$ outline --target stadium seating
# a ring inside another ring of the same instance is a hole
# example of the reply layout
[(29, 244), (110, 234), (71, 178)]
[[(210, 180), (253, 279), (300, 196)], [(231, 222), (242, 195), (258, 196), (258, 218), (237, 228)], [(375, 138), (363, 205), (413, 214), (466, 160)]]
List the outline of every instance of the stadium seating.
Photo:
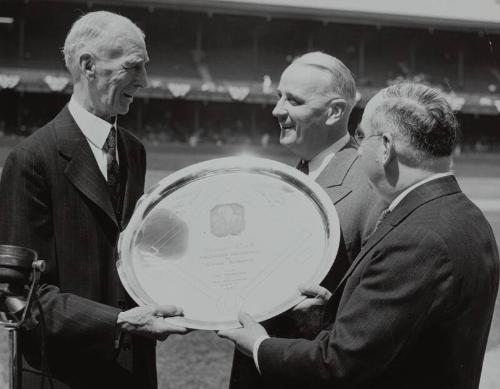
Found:
[[(266, 95), (260, 86), (265, 78), (276, 87), (282, 70), (299, 54), (313, 50), (321, 50), (338, 57), (351, 69), (361, 90), (370, 93), (395, 81), (404, 79), (425, 82), (443, 89), (471, 96), (477, 106), (482, 95), (500, 99), (500, 50), (500, 35), (483, 32), (375, 24), (337, 22), (261, 14), (237, 14), (162, 8), (148, 3), (124, 6), (115, 2), (94, 4), (90, 2), (3, 2), (0, 16), (12, 16), (15, 20), (14, 24), (0, 24), (0, 71), (25, 68), (34, 71), (33, 78), (42, 77), (49, 72), (64, 72), (64, 62), (60, 51), (69, 28), (78, 15), (91, 10), (104, 9), (120, 13), (134, 20), (145, 33), (150, 60), (148, 70), (151, 77), (189, 83), (198, 89), (198, 94), (191, 94), (188, 101), (169, 101), (167, 105), (162, 99), (177, 96), (166, 93), (153, 95), (153, 88), (145, 92), (152, 100), (143, 104), (135, 103), (128, 119), (135, 128), (141, 116), (144, 133), (166, 132), (166, 140), (187, 141), (189, 135), (204, 127), (212, 127), (207, 138), (215, 139), (229, 128), (244, 135), (250, 133), (258, 140), (261, 133), (271, 132), (276, 135), (276, 127), (270, 113), (274, 98), (272, 93)], [(29, 97), (18, 101), (24, 108), (13, 107), (1, 121), (16, 132), (20, 121), (26, 121), (25, 127), (32, 127), (58, 108), (63, 98), (58, 94), (51, 108), (40, 112), (35, 108), (37, 99)], [(254, 104), (241, 104), (231, 94), (199, 89), (206, 82), (221, 85), (249, 86), (252, 92), (261, 93), (261, 100), (247, 101)], [(40, 92), (40, 85), (25, 86), (25, 92)], [(484, 113), (483, 107), (469, 108), (468, 112)], [(494, 104), (490, 104), (488, 113), (496, 113)], [(20, 111), (26, 111), (36, 118), (29, 119)], [(240, 120), (233, 115), (244, 117), (243, 126), (239, 124)], [(223, 100), (224, 104), (220, 105), (207, 102)], [(194, 116), (198, 117), (198, 125), (193, 120)]]

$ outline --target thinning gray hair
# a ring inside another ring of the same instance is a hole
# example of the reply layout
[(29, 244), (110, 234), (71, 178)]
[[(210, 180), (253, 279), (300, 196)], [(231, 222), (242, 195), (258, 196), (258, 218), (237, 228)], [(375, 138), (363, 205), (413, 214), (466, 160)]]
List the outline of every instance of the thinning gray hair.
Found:
[(291, 64), (302, 64), (314, 67), (320, 70), (328, 72), (331, 76), (331, 89), (332, 93), (336, 94), (340, 97), (346, 100), (348, 107), (347, 112), (350, 113), (356, 102), (356, 84), (352, 73), (343, 62), (336, 58), (320, 51), (313, 52), (310, 52), (296, 58)]
[(395, 135), (401, 139), (405, 145), (402, 151), (402, 162), (409, 166), (418, 167), (432, 166), (437, 159), (444, 157), (450, 157), (452, 154), (459, 126), (456, 118), (449, 103), (441, 93), (425, 85), (413, 83), (401, 83), (385, 88), (376, 95), (381, 98), (381, 102), (376, 106), (372, 119), (372, 125), (375, 131), (382, 131), (388, 126), (394, 128)]
[(124, 28), (128, 31), (135, 31), (144, 39), (145, 35), (142, 30), (129, 19), (120, 15), (106, 11), (97, 11), (85, 14), (75, 21), (66, 37), (62, 52), (64, 56), (65, 64), (75, 81), (79, 79), (78, 62), (79, 54), (83, 51), (87, 51), (96, 55), (99, 51), (112, 44), (123, 34)]

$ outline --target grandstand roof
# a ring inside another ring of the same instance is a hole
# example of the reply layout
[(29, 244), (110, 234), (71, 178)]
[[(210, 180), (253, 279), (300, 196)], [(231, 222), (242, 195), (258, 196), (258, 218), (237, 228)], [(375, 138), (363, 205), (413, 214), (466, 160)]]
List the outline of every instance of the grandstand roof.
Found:
[[(108, 4), (146, 6), (151, 8), (160, 7), (211, 12), (257, 15), (269, 17), (288, 17), (329, 21), (369, 24), (387, 24), (391, 25), (454, 28), (464, 28), (496, 31), (500, 31), (500, 0), (376, 0), (309, 0), (305, 2), (301, 0), (92, 0), (87, 3), (92, 4)], [(59, 1), (81, 3), (81, 0), (55, 0)]]

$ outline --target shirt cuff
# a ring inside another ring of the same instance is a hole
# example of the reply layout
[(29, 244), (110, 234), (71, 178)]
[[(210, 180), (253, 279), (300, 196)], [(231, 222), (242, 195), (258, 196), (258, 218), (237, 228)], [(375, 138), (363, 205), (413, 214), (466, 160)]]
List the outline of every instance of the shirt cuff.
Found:
[(261, 335), (255, 342), (253, 348), (253, 359), (256, 367), (260, 375), (261, 373), (260, 368), (258, 362), (258, 350), (260, 346), (261, 343), (265, 340), (271, 338), (267, 335)]

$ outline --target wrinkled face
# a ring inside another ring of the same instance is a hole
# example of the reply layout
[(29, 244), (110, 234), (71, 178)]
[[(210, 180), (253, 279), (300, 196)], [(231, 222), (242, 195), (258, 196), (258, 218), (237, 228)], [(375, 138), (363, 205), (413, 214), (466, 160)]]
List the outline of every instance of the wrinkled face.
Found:
[(309, 159), (324, 149), (327, 139), (328, 127), (325, 123), (329, 115), (329, 109), (332, 98), (330, 93), (331, 77), (328, 73), (308, 65), (300, 64), (291, 64), (283, 73), (278, 88), (278, 100), (272, 113), (278, 120), (281, 129), (280, 138), (280, 143), (302, 158)]
[(368, 102), (366, 106), (360, 123), (355, 133), (355, 137), (358, 141), (359, 145), (358, 152), (363, 169), (373, 186), (376, 188), (380, 185), (381, 179), (385, 176), (384, 171), (384, 149), (382, 137), (382, 130), (373, 126), (374, 121), (372, 120), (375, 114), (374, 112), (381, 100), (376, 96)]
[(139, 88), (147, 86), (148, 80), (145, 65), (149, 60), (144, 40), (142, 36), (135, 30), (125, 32), (110, 43), (109, 47), (101, 48), (95, 62), (96, 69), (94, 87), (90, 89), (91, 99), (97, 116), (108, 119), (119, 114), (126, 114), (135, 94)]

